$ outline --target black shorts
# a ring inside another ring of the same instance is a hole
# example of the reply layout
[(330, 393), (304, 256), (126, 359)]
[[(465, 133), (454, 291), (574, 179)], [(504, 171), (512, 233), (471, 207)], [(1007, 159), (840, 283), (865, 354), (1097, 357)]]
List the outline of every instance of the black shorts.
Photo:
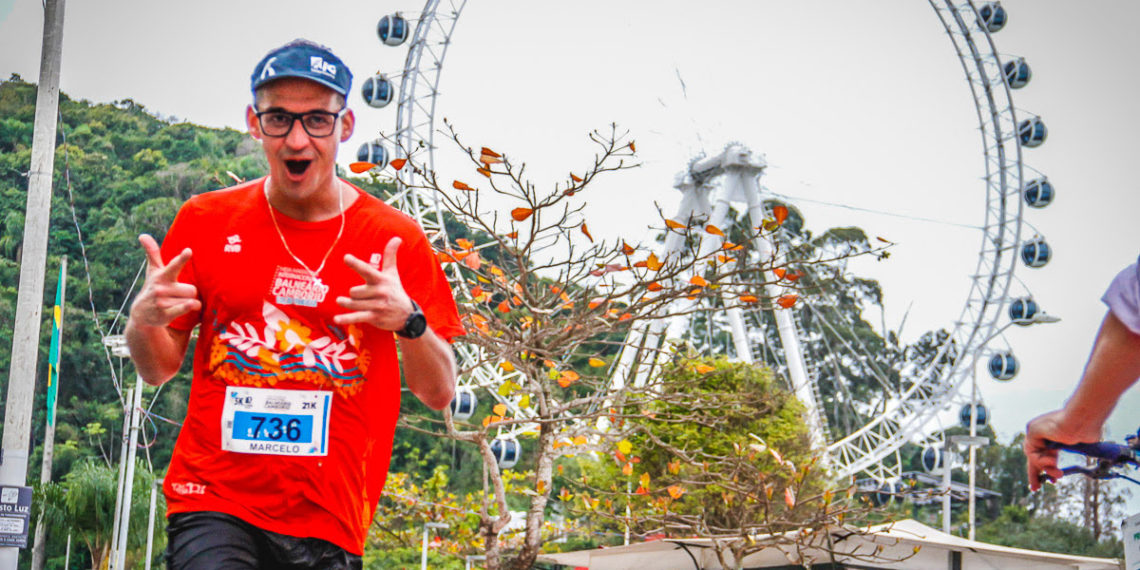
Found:
[(316, 538), (300, 538), (266, 531), (233, 516), (214, 512), (173, 513), (168, 519), (167, 533), (168, 543), (165, 556), (168, 569), (175, 570), (322, 569), (357, 570), (362, 568), (362, 558), (332, 543)]

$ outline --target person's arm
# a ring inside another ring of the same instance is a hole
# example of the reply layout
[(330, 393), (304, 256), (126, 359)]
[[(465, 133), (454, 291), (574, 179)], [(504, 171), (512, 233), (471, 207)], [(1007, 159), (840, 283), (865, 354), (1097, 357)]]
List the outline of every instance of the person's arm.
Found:
[(440, 410), (449, 405), (454, 397), (456, 380), (456, 364), (453, 351), (448, 343), (436, 335), (429, 327), (422, 336), (416, 339), (398, 338), (405, 377), (409, 388), (424, 404), (435, 410)]
[[(353, 312), (337, 315), (333, 320), (338, 324), (367, 323), (383, 330), (400, 331), (413, 311), (412, 301), (403, 288), (397, 268), (397, 252), (402, 242), (400, 238), (393, 236), (386, 245), (379, 270), (351, 255), (345, 255), (344, 262), (364, 279), (364, 284), (350, 288), (348, 297), (337, 297), (338, 305)], [(447, 406), (454, 396), (456, 377), (456, 363), (450, 345), (429, 328), (417, 339), (399, 339), (404, 374), (410, 390), (429, 407), (438, 410)]]
[(190, 331), (172, 328), (168, 325), (177, 317), (188, 312), (200, 309), (201, 304), (197, 297), (197, 289), (193, 285), (177, 282), (177, 276), (192, 256), (191, 249), (185, 249), (168, 264), (163, 264), (159, 248), (153, 237), (143, 234), (138, 238), (147, 255), (147, 266), (144, 284), (131, 306), (129, 318), (126, 326), (125, 335), (131, 358), (140, 377), (149, 384), (160, 385), (174, 376), (180, 368), (188, 346)]
[(1046, 448), (1046, 440), (1066, 444), (1095, 442), (1100, 440), (1103, 426), (1119, 398), (1140, 376), (1140, 336), (1129, 329), (1110, 311), (1104, 319), (1080, 382), (1072, 395), (1062, 408), (1033, 419), (1027, 426), (1024, 448), (1027, 458), (1027, 470), (1030, 488), (1034, 490), (1040, 489), (1042, 471), (1055, 479), (1063, 475), (1057, 465), (1058, 450)]

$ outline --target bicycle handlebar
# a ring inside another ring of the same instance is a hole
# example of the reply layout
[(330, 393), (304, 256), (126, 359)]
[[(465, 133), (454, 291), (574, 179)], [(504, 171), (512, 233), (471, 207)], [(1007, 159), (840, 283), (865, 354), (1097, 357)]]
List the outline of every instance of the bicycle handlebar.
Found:
[(1051, 448), (1069, 451), (1095, 458), (1107, 460), (1114, 463), (1129, 463), (1138, 464), (1136, 452), (1130, 446), (1108, 442), (1065, 444), (1047, 441), (1047, 445)]

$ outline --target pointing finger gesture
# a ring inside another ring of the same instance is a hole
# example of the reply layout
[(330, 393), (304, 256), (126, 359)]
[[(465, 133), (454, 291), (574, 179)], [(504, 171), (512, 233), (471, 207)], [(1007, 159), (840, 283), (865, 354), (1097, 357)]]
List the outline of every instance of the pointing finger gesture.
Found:
[(131, 307), (130, 316), (140, 324), (148, 326), (165, 326), (181, 315), (201, 308), (201, 304), (197, 297), (197, 290), (193, 285), (181, 283), (177, 280), (179, 274), (192, 257), (192, 251), (187, 247), (167, 264), (163, 263), (159, 246), (152, 236), (142, 233), (138, 238), (147, 258), (147, 265), (144, 284)]
[(395, 331), (403, 329), (409, 315), (413, 312), (412, 302), (402, 285), (397, 267), (397, 252), (402, 242), (401, 238), (393, 237), (387, 242), (383, 254), (380, 269), (376, 268), (349, 254), (344, 257), (345, 263), (363, 278), (364, 283), (351, 288), (348, 297), (337, 297), (338, 305), (350, 311), (336, 316), (334, 320), (337, 324), (368, 323), (384, 330)]

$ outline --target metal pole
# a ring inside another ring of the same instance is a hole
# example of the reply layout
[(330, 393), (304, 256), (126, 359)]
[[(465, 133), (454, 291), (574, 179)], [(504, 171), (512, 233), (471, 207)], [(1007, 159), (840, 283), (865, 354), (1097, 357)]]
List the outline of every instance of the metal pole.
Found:
[(133, 389), (128, 389), (125, 402), (124, 419), (121, 441), (121, 449), (119, 457), (119, 468), (115, 508), (113, 521), (110, 565), (113, 569), (116, 560), (115, 551), (119, 542), (118, 538), (123, 507), (122, 498), (125, 480), (126, 463), (124, 459), (128, 453), (127, 448), (129, 440), (130, 412), (129, 408), (134, 399)]
[[(969, 486), (968, 509), (968, 540), (974, 540), (975, 536), (975, 493), (976, 475), (975, 471), (976, 463), (976, 447), (972, 442), (969, 446)], [(977, 394), (976, 367), (971, 376), (971, 403), (970, 436), (972, 440), (977, 437)]]
[(946, 533), (950, 533), (951, 513), (951, 498), (950, 494), (951, 484), (951, 444), (949, 437), (944, 441), (942, 463), (943, 474), (942, 483), (943, 490), (942, 503), (942, 530)]
[(136, 384), (131, 405), (130, 414), (131, 419), (128, 452), (124, 461), (127, 461), (125, 474), (123, 500), (120, 519), (120, 529), (118, 533), (117, 557), (116, 570), (122, 570), (126, 568), (126, 557), (128, 533), (133, 492), (133, 482), (135, 470), (135, 461), (137, 453), (137, 442), (140, 425), (141, 415), (139, 411), (141, 407), (142, 385), (141, 377), (136, 374)]
[[(27, 468), (35, 378), (37, 368), (48, 233), (58, 111), (59, 82), (65, 0), (45, 0), (45, 11), (40, 73), (38, 86), (26, 204), (20, 275), (10, 357), (10, 371), (6, 402), (3, 438), (0, 450), (0, 485), (23, 486), (27, 483)], [(3, 546), (0, 550), (0, 568), (16, 568), (20, 549)]]
[(71, 539), (71, 535), (69, 532), (67, 539), (65, 554), (65, 561), (64, 568), (67, 569), (69, 568), (70, 555)]
[(156, 511), (157, 493), (158, 488), (163, 484), (163, 480), (159, 479), (154, 482), (151, 489), (147, 532), (145, 570), (151, 570), (152, 558), (153, 541)]
[[(54, 454), (55, 416), (56, 405), (57, 401), (54, 399), (49, 402), (48, 420), (45, 429), (40, 483), (47, 483), (51, 481)], [(44, 566), (46, 549), (46, 529), (43, 523), (43, 511), (36, 522), (35, 539), (32, 554), (32, 570), (42, 570)], [(60, 295), (59, 336), (57, 350), (62, 351), (62, 315), (66, 298), (67, 257), (63, 255), (61, 259), (59, 291)], [(57, 391), (59, 379), (58, 370), (54, 380)]]
[(423, 528), (422, 548), (421, 563), (421, 570), (427, 570), (427, 558), (428, 536), (428, 528), (426, 523)]

